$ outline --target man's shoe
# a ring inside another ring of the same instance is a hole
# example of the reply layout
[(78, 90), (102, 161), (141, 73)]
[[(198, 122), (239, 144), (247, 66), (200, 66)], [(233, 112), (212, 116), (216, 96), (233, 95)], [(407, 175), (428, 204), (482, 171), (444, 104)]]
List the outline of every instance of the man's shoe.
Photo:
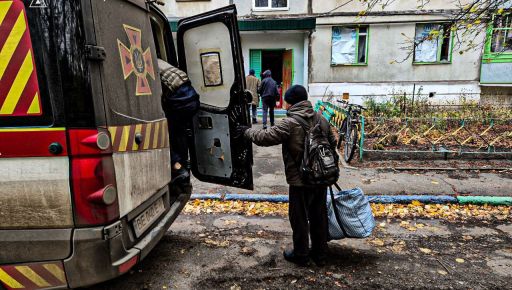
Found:
[(255, 119), (253, 119), (252, 122), (252, 124), (258, 124), (258, 121)]
[(267, 127), (266, 125), (263, 125), (263, 128), (264, 130), (268, 128)]
[(307, 256), (301, 256), (295, 255), (294, 251), (292, 250), (285, 250), (283, 253), (284, 258), (289, 262), (290, 262), (303, 267), (308, 265), (309, 261), (309, 257)]
[(174, 176), (171, 181), (171, 183), (176, 184), (185, 184), (189, 182), (190, 178), (190, 174), (188, 170), (184, 168), (182, 168), (178, 170), (172, 175)]

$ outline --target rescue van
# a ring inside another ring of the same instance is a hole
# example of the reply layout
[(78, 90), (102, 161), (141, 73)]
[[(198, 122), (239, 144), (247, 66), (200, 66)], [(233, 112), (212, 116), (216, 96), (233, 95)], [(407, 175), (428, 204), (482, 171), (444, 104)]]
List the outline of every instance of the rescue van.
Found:
[(23, 0), (0, 0), (0, 288), (17, 289), (75, 288), (99, 283), (123, 274), (148, 255), (189, 200), (192, 189), (190, 184), (178, 186), (171, 183), (170, 146), (168, 127), (161, 105), (162, 89), (156, 60), (161, 59), (187, 72), (194, 87), (201, 96), (201, 110), (194, 119), (191, 154), (192, 173), (201, 181), (252, 189), (252, 145), (234, 134), (236, 126), (250, 124), (245, 98), (245, 83), (242, 57), (235, 6), (231, 6), (182, 20), (179, 24), (176, 51), (168, 20), (152, 1), (140, 0)]

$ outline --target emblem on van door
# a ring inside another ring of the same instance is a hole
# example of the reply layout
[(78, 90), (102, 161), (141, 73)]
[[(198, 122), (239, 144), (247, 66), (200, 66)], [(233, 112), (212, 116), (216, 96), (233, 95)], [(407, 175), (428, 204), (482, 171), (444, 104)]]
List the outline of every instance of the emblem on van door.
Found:
[(152, 94), (150, 85), (148, 79), (148, 75), (155, 81), (155, 74), (151, 52), (149, 46), (144, 52), (142, 48), (142, 34), (141, 30), (124, 24), (124, 28), (129, 40), (130, 48), (123, 44), (123, 42), (118, 39), (118, 44), (124, 78), (126, 80), (133, 73), (136, 77), (136, 95), (139, 96)]

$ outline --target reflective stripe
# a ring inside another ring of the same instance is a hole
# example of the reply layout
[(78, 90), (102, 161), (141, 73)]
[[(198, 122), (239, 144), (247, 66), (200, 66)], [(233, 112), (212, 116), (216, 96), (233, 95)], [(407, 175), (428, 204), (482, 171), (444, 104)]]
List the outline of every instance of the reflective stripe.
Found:
[(3, 20), (4, 20), (6, 15), (9, 10), (11, 5), (12, 5), (12, 1), (0, 1), (0, 27), (2, 24)]
[[(14, 289), (20, 289), (25, 288), (24, 286), (14, 279), (9, 275), (2, 269), (0, 267), (0, 282), (4, 283), (7, 286)], [(1, 287), (1, 283), (0, 285)]]
[(31, 75), (33, 71), (33, 64), (32, 55), (31, 51), (28, 51), (24, 61), (8, 94), (0, 110), (0, 115), (11, 114), (13, 113), (17, 105)]
[(47, 287), (51, 286), (50, 284), (35, 272), (29, 267), (27, 266), (16, 266), (15, 269), (35, 284), (40, 287)]
[(42, 266), (56, 278), (63, 283), (66, 283), (65, 273), (64, 272), (58, 265), (54, 264), (45, 264)]
[(23, 36), (26, 30), (26, 26), (25, 19), (23, 11), (21, 11), (8, 37), (6, 42), (2, 48), (0, 52), (0, 79), (2, 79), (4, 73), (11, 59)]

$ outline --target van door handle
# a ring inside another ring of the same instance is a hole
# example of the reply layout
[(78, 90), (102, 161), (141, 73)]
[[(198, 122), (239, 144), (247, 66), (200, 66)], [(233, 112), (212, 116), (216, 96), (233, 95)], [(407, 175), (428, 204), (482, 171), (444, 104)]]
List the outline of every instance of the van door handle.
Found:
[(63, 148), (61, 144), (57, 142), (55, 142), (50, 144), (48, 149), (50, 153), (54, 155), (58, 155), (62, 153), (63, 152)]

